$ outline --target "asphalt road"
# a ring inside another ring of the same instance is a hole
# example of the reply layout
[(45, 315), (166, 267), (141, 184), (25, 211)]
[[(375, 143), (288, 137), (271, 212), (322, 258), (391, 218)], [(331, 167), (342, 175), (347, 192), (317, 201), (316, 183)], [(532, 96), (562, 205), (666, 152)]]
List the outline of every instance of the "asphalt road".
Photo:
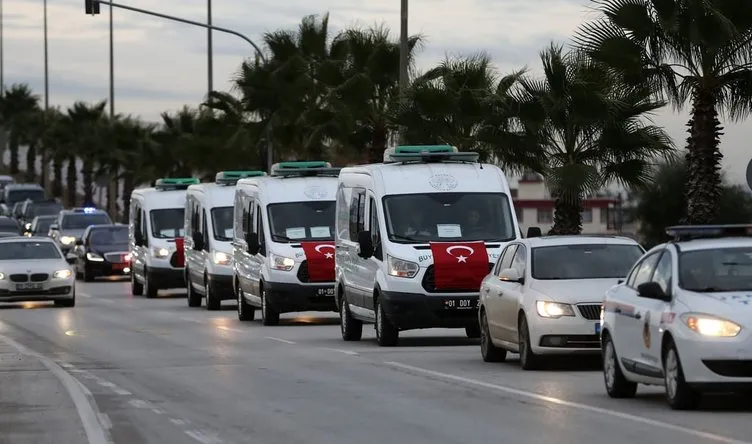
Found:
[(706, 409), (696, 412), (673, 412), (665, 405), (660, 389), (641, 388), (636, 400), (611, 400), (606, 396), (599, 368), (590, 362), (565, 362), (552, 371), (524, 372), (518, 368), (515, 355), (503, 365), (482, 363), (477, 342), (463, 338), (464, 330), (430, 330), (406, 333), (397, 348), (378, 348), (371, 325), (366, 327), (362, 342), (348, 343), (341, 341), (336, 313), (287, 315), (279, 327), (263, 327), (259, 322), (239, 323), (231, 302), (220, 313), (188, 308), (183, 295), (169, 295), (153, 300), (130, 296), (126, 282), (79, 283), (77, 307), (63, 310), (42, 304), (0, 305), (0, 443), (105, 443), (302, 444), (461, 444), (490, 442), (516, 444), (663, 443), (752, 443), (752, 407), (750, 401), (731, 398), (710, 399)]

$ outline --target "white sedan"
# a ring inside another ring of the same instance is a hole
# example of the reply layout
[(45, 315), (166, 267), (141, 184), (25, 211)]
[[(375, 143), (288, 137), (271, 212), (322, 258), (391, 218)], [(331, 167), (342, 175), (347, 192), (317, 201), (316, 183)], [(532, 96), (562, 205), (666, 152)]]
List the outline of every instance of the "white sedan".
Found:
[(75, 273), (57, 245), (51, 239), (36, 237), (30, 237), (18, 237), (0, 238), (0, 302), (53, 301), (56, 306), (71, 307), (75, 306)]
[(602, 341), (604, 361), (604, 379), (607, 392), (613, 398), (634, 397), (638, 383), (665, 386), (667, 403), (674, 409), (692, 409), (699, 406), (703, 392), (731, 392), (739, 390), (752, 390), (752, 226), (688, 226), (668, 228), (667, 232), (678, 240), (654, 247), (635, 264), (624, 283), (607, 292), (604, 304)]
[(645, 252), (637, 242), (629, 238), (610, 236), (546, 236), (525, 239), (508, 244), (491, 273), (483, 280), (480, 291), (479, 321), (481, 329), (481, 355), (486, 362), (497, 362), (505, 360), (507, 352), (520, 353), (520, 366), (527, 371), (541, 366), (544, 355), (600, 354), (600, 318), (601, 306), (605, 292), (625, 277), (631, 265)]

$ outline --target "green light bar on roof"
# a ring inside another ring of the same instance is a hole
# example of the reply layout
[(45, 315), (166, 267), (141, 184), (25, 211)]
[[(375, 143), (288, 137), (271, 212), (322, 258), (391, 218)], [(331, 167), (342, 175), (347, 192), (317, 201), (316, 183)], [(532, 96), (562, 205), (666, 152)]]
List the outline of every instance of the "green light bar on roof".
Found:
[(310, 177), (314, 176), (327, 177), (338, 177), (341, 168), (332, 167), (330, 163), (325, 161), (292, 161), (276, 163), (272, 167), (272, 176), (281, 177)]
[(477, 162), (479, 158), (479, 154), (475, 152), (459, 152), (456, 147), (449, 145), (412, 145), (408, 146), (399, 146), (385, 150), (383, 158), (383, 163), (405, 163), (409, 162), (414, 163), (461, 162)]
[(250, 170), (246, 171), (224, 171), (217, 173), (215, 179), (215, 183), (220, 184), (231, 185), (237, 183), (238, 180), (244, 178), (265, 176), (267, 174), (263, 171), (255, 170)]
[(161, 190), (174, 190), (187, 189), (188, 186), (200, 183), (200, 180), (196, 178), (163, 178), (157, 180), (155, 184), (155, 188)]
[(283, 169), (299, 169), (322, 168), (331, 168), (331, 163), (324, 161), (289, 161), (285, 162), (281, 162), (273, 165), (272, 170)]
[(450, 145), (409, 145), (405, 146), (397, 146), (394, 152), (396, 154), (407, 154), (430, 153), (449, 153), (458, 152), (457, 148)]

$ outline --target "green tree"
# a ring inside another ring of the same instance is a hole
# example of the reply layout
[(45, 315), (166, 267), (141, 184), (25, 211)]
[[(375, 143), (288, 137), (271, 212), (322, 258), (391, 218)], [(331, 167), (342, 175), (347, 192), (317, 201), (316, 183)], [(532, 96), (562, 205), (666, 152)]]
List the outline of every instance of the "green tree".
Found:
[(75, 102), (72, 106), (67, 109), (68, 141), (68, 186), (69, 200), (74, 203), (77, 199), (77, 159), (81, 160), (81, 169), (84, 198), (84, 202), (93, 202), (93, 197), (96, 164), (98, 159), (102, 158), (106, 149), (104, 140), (107, 129), (107, 122), (105, 112), (107, 102), (103, 100), (98, 102), (90, 104), (80, 101)]
[(28, 142), (32, 135), (35, 116), (39, 113), (39, 96), (34, 94), (30, 87), (26, 84), (14, 84), (4, 92), (0, 102), (0, 118), (2, 118), (2, 125), (9, 132), (8, 147), (10, 155), (10, 160), (9, 164), (10, 174), (14, 175), (20, 173), (18, 156), (20, 145)]

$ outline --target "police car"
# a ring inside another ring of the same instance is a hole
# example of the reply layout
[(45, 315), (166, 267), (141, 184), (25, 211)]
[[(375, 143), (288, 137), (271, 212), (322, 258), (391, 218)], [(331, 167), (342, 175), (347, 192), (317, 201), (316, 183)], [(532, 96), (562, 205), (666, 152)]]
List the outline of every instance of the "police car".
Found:
[(606, 292), (602, 314), (602, 341), (605, 386), (609, 396), (616, 398), (634, 397), (638, 384), (665, 385), (668, 404), (675, 409), (693, 409), (698, 407), (704, 392), (727, 392), (752, 389), (752, 225), (671, 226), (666, 231), (674, 240), (652, 248), (635, 264), (624, 282)]
[(49, 235), (53, 240), (57, 242), (63, 253), (67, 255), (74, 248), (77, 241), (81, 239), (84, 232), (90, 225), (112, 224), (112, 221), (106, 211), (89, 207), (82, 207), (69, 210), (64, 210), (59, 212), (56, 222), (50, 225)]

